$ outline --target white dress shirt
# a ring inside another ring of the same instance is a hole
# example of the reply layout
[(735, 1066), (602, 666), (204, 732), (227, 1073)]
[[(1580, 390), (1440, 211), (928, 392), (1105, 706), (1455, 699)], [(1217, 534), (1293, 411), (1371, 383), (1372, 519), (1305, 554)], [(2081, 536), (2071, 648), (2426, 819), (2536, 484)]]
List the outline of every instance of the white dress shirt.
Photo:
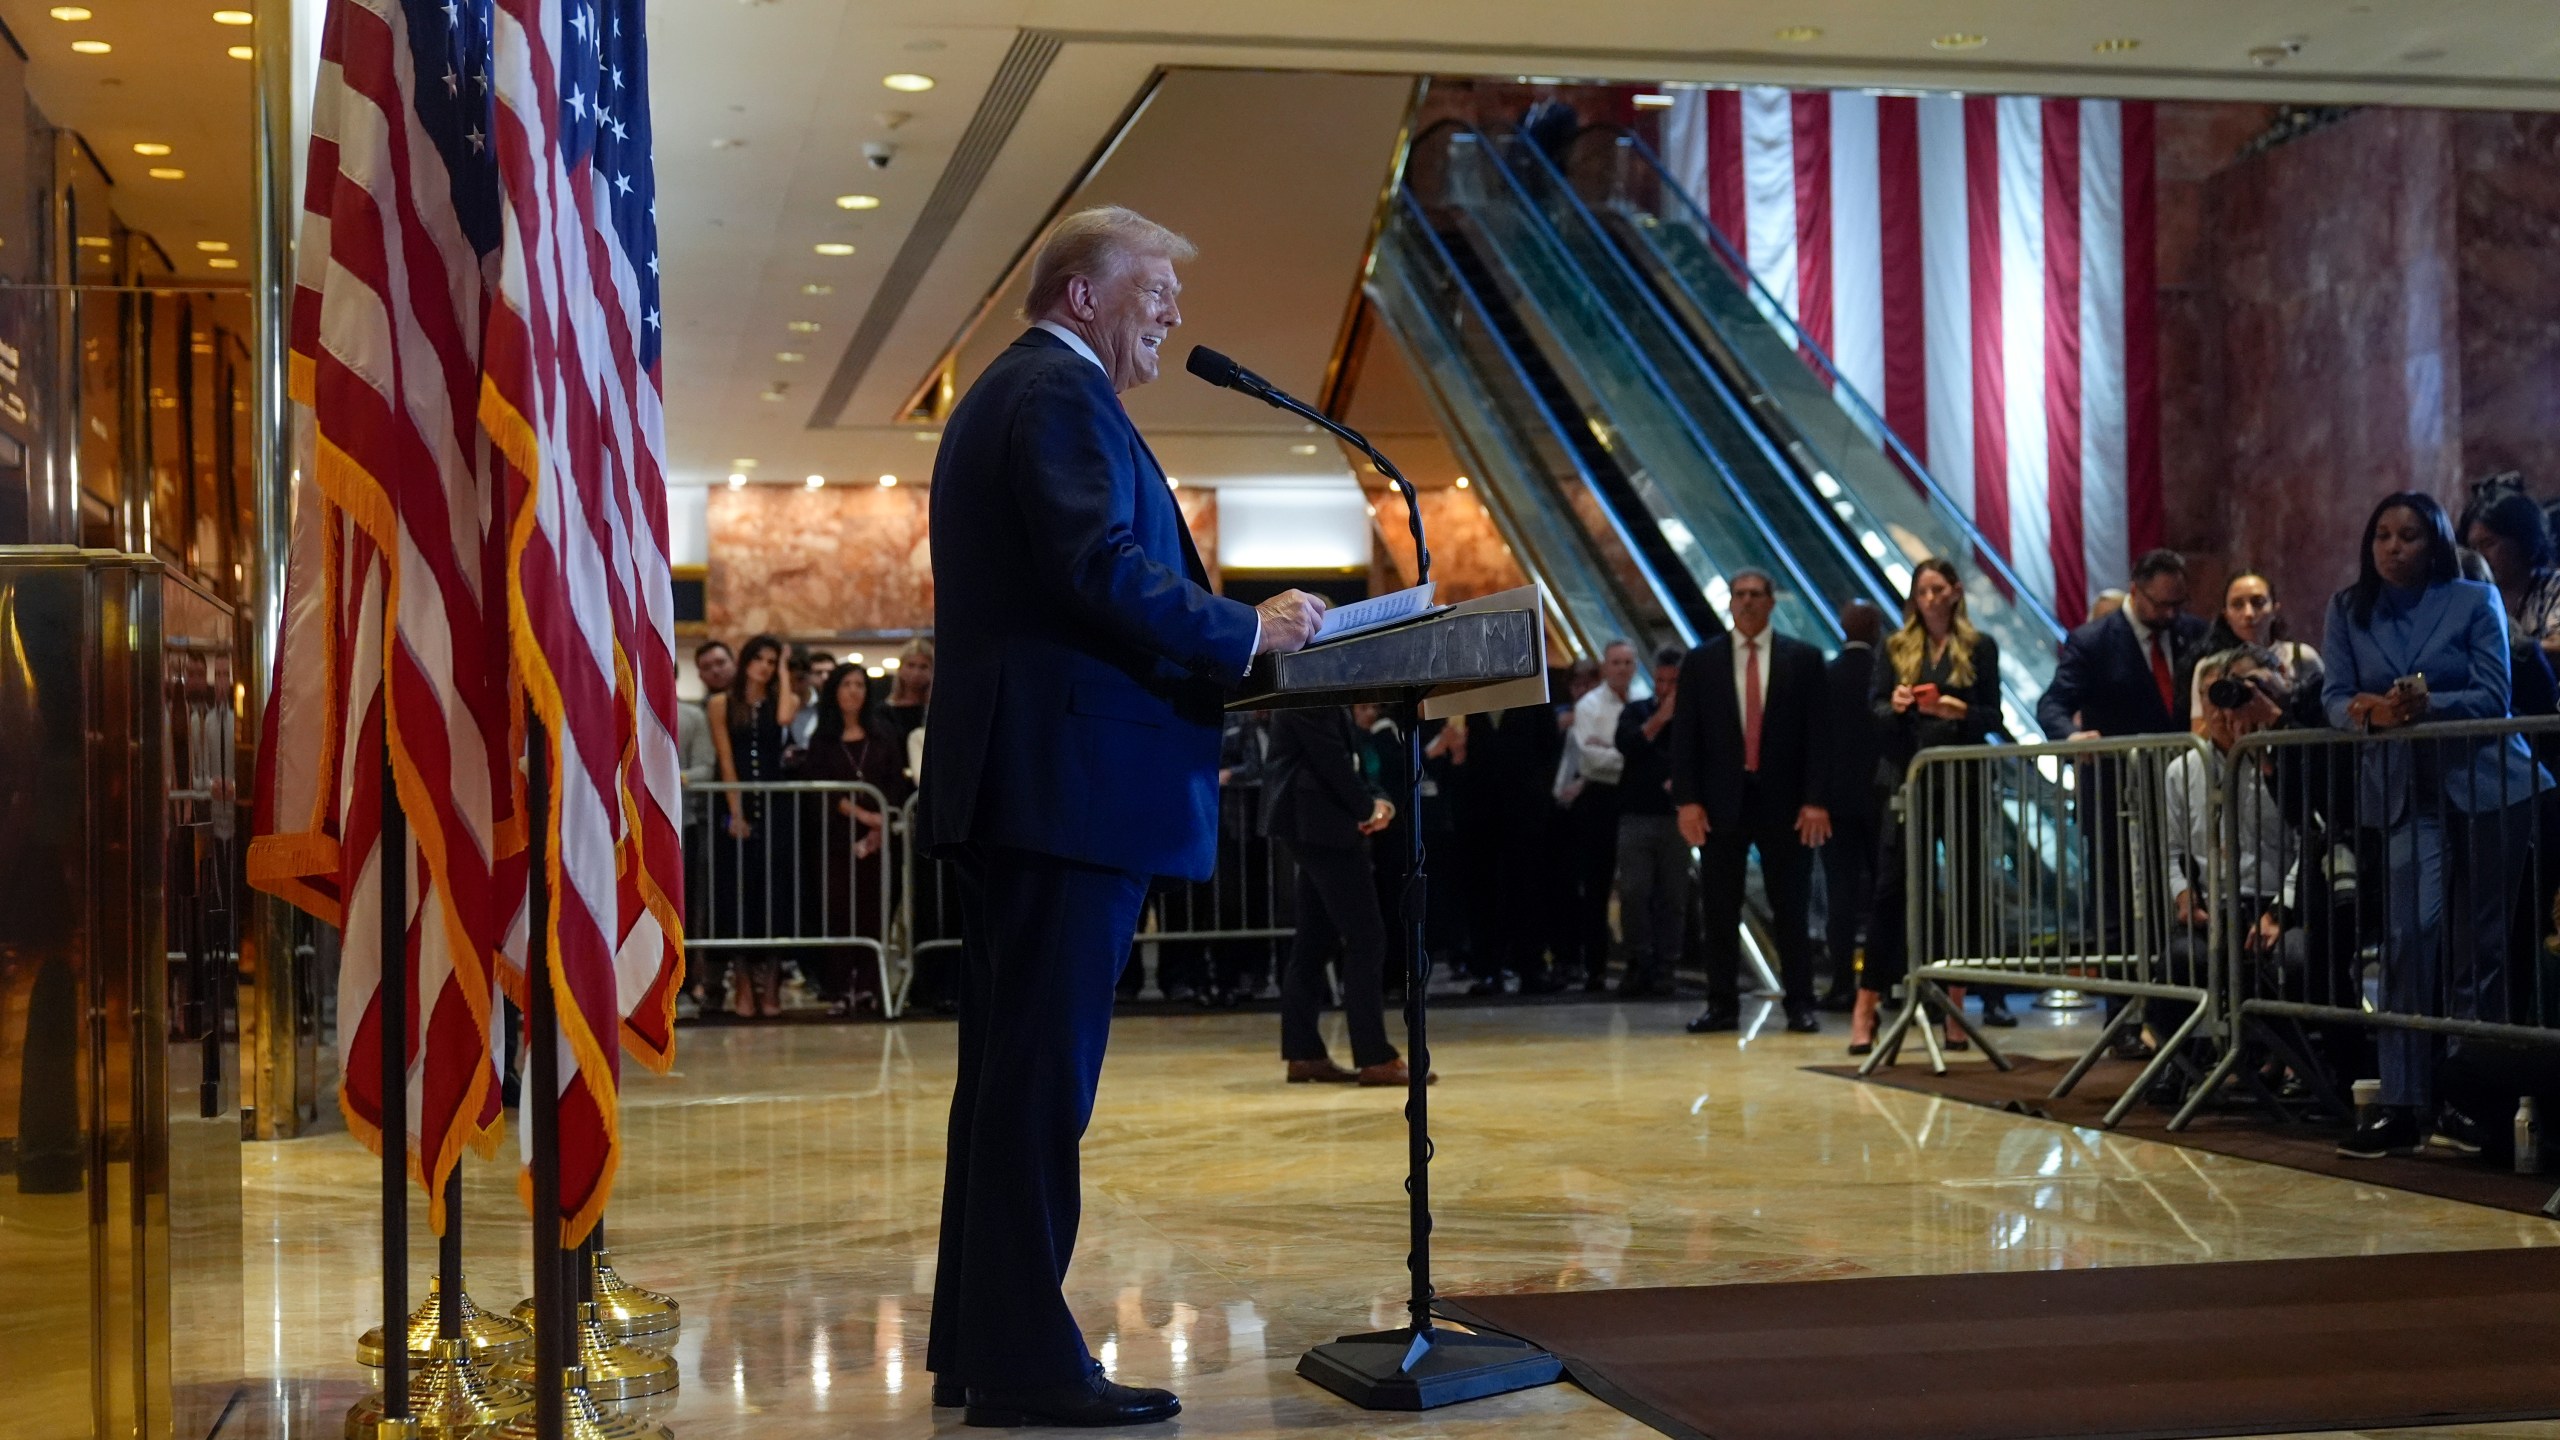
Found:
[(1628, 699), (1608, 684), (1601, 684), (1582, 697), (1575, 705), (1571, 736), (1578, 757), (1580, 778), (1587, 783), (1614, 786), (1621, 780), (1626, 762), (1614, 743), (1618, 723)]

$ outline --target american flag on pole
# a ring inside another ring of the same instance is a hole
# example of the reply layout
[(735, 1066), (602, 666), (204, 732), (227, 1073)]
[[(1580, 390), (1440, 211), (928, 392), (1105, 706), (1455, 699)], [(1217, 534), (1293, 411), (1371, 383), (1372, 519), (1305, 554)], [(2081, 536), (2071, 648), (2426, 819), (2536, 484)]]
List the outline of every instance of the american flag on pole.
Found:
[(501, 185), (503, 232), (479, 414), (507, 468), (512, 529), (508, 580), (515, 660), (548, 750), (552, 844), (547, 928), (561, 1032), (561, 1198), (565, 1244), (582, 1239), (602, 1212), (619, 1157), (615, 1032), (641, 1057), (663, 1065), (670, 1055), (680, 933), (681, 845), (674, 718), (674, 647), (659, 378), (660, 324), (643, 8), (636, 0), (497, 0), (494, 16), (494, 146)]
[[(292, 378), (305, 412), (284, 631), (263, 741), (250, 879), (342, 929), (343, 1107), (355, 1132), (378, 1145), (379, 828), (385, 743), (412, 838), (408, 953), (389, 967), (412, 985), (411, 1106), (419, 1177), (436, 1203), (462, 1143), (494, 1144), (499, 1117), (491, 1038), (498, 983), (521, 989), (528, 925), (549, 927), (566, 1058), (560, 1150), (570, 1240), (582, 1239), (608, 1198), (616, 1153), (617, 1052), (627, 1047), (657, 1069), (671, 1063), (682, 910), (672, 628), (641, 14), (488, 0), (330, 0), (293, 307)], [(553, 812), (528, 818), (522, 773), (529, 706), (550, 745)], [(527, 913), (527, 819), (553, 827), (549, 915)], [(542, 124), (518, 122), (539, 94), (555, 97)], [(590, 41), (558, 69), (562, 31)], [(564, 72), (580, 86), (574, 105), (559, 96)]]
[[(500, 1117), (492, 1048), (499, 940), (524, 891), (505, 631), (504, 522), (476, 415), (485, 266), (497, 235), (494, 178), (474, 116), (473, 33), (441, 9), (394, 0), (335, 0), (326, 12), (293, 305), (290, 368), (302, 486), (296, 497), (284, 631), (264, 730), (250, 880), (343, 929), (340, 989), (341, 1105), (352, 1130), (377, 1150), (381, 1142), (380, 1047), (397, 1042), (407, 1051), (410, 1156), (440, 1231), (443, 1182), (466, 1144), (493, 1148)], [(380, 866), (402, 864), (409, 875), (405, 954), (381, 954)], [(409, 1034), (383, 1036), (376, 1001), (385, 972), (409, 988)], [(411, 837), (402, 854), (385, 854), (381, 840), (385, 755)]]

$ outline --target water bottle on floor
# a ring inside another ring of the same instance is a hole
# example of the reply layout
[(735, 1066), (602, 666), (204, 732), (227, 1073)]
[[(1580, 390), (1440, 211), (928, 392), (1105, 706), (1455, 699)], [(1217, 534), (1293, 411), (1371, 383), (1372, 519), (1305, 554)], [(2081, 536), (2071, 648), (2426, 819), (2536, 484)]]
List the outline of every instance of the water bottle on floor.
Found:
[(2523, 1175), (2539, 1174), (2541, 1164), (2537, 1099), (2531, 1095), (2520, 1099), (2513, 1121), (2514, 1172)]

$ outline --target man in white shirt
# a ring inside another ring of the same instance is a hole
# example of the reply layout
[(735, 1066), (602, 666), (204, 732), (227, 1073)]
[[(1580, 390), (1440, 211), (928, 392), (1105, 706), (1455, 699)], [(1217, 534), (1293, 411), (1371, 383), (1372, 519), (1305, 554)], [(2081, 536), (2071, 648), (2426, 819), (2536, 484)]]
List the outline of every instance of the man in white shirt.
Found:
[(1570, 793), (1558, 795), (1568, 804), (1568, 908), (1564, 939), (1571, 952), (1560, 959), (1566, 969), (1579, 965), (1586, 991), (1605, 988), (1611, 943), (1608, 911), (1617, 865), (1620, 783), (1626, 764), (1615, 743), (1619, 719), (1628, 702), (1638, 665), (1635, 649), (1627, 639), (1614, 639), (1604, 646), (1600, 667), (1602, 683), (1583, 695), (1574, 706), (1561, 773), (1574, 776)]

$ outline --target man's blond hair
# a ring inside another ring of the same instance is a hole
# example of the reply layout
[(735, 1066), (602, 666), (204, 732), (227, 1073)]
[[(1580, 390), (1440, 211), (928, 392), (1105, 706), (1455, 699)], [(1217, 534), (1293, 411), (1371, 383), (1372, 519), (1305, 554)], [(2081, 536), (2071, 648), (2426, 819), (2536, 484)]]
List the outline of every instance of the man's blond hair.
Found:
[(1079, 211), (1064, 218), (1048, 234), (1035, 257), (1023, 310), (1024, 319), (1038, 321), (1060, 305), (1070, 280), (1080, 275), (1097, 284), (1115, 278), (1139, 261), (1160, 257), (1178, 264), (1194, 259), (1197, 250), (1187, 239), (1123, 206), (1102, 206)]

